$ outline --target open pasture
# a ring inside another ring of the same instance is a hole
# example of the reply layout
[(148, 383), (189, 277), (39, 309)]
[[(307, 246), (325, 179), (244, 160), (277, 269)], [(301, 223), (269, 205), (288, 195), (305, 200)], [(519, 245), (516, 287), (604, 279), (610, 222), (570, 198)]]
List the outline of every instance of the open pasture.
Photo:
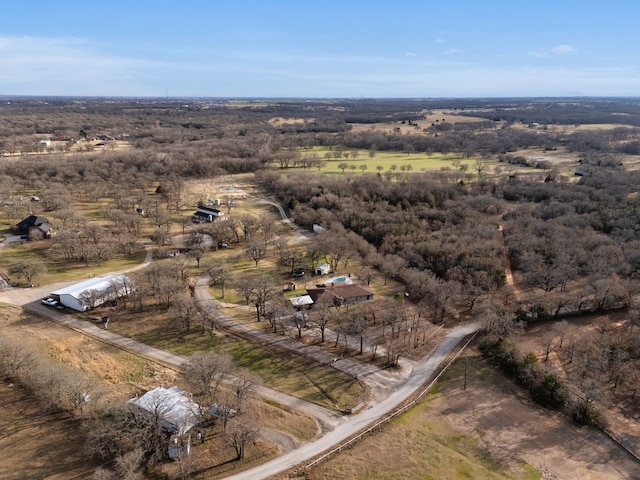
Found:
[[(467, 164), (468, 172), (472, 173), (474, 169), (475, 158), (465, 158), (453, 153), (447, 154), (437, 153), (429, 154), (422, 152), (415, 152), (409, 153), (393, 151), (375, 151), (373, 158), (368, 150), (348, 149), (343, 153), (358, 152), (355, 158), (351, 155), (347, 158), (334, 159), (325, 157), (326, 153), (333, 154), (333, 149), (326, 147), (316, 147), (300, 151), (303, 156), (315, 153), (325, 160), (325, 164), (320, 169), (314, 167), (309, 171), (327, 174), (348, 174), (379, 173), (383, 174), (387, 171), (398, 173), (412, 173), (430, 171), (436, 171), (449, 168), (455, 170), (454, 161), (458, 160), (461, 165)], [(494, 159), (487, 162), (490, 168), (501, 164)], [(282, 171), (290, 170), (294, 171), (305, 169), (301, 167), (290, 167)]]

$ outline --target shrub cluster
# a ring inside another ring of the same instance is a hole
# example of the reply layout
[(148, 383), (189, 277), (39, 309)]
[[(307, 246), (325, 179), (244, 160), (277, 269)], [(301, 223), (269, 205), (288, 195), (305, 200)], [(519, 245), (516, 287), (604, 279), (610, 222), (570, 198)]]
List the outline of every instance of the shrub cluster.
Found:
[(537, 357), (533, 352), (523, 356), (514, 344), (502, 338), (492, 340), (486, 339), (481, 343), (480, 349), (484, 357), (499, 364), (505, 371), (516, 378), (519, 384), (528, 389), (533, 400), (541, 406), (557, 409), (561, 409), (567, 404), (568, 398), (567, 388), (555, 374), (540, 367)]

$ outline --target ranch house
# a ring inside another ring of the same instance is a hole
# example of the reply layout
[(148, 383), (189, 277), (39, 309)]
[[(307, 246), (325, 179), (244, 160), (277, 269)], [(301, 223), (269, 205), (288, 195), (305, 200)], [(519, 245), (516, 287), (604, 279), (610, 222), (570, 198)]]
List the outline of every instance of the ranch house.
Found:
[(221, 211), (217, 209), (203, 206), (200, 206), (194, 214), (192, 219), (194, 223), (210, 223), (216, 221), (225, 219), (225, 214)]

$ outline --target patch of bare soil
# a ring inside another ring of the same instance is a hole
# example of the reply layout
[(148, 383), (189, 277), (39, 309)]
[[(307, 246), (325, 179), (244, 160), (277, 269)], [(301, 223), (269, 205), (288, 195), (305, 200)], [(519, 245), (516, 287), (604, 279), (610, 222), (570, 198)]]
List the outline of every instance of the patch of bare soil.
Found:
[(640, 479), (640, 464), (596, 428), (579, 426), (562, 414), (538, 407), (529, 399), (528, 394), (511, 383), (477, 357), (472, 357), (467, 361), (477, 367), (469, 367), (467, 389), (463, 390), (463, 380), (459, 374), (440, 385), (441, 396), (427, 407), (429, 414), (443, 419), (461, 433), (475, 437), (492, 456), (503, 463), (513, 463), (514, 459), (521, 459), (538, 469), (545, 479), (579, 480)]
[(312, 122), (316, 120), (313, 118), (306, 119), (300, 118), (291, 118), (277, 117), (273, 117), (267, 122), (276, 127), (286, 124), (290, 125), (303, 124), (306, 122)]

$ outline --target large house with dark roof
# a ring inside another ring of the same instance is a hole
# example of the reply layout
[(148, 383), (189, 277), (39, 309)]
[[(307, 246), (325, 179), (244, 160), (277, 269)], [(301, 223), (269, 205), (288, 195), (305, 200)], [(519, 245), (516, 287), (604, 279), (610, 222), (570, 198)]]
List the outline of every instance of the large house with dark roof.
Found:
[(334, 304), (344, 304), (355, 303), (372, 300), (374, 296), (374, 292), (366, 286), (361, 284), (342, 284), (330, 283), (328, 285), (311, 289), (307, 289), (307, 294), (315, 304), (321, 297), (327, 295)]
[(45, 238), (50, 237), (52, 232), (50, 223), (47, 218), (34, 215), (31, 215), (12, 227), (16, 234), (21, 235), (28, 235), (29, 239)]
[(225, 214), (221, 211), (217, 209), (203, 206), (200, 206), (193, 216), (193, 222), (198, 223), (210, 223), (215, 221), (225, 219)]

